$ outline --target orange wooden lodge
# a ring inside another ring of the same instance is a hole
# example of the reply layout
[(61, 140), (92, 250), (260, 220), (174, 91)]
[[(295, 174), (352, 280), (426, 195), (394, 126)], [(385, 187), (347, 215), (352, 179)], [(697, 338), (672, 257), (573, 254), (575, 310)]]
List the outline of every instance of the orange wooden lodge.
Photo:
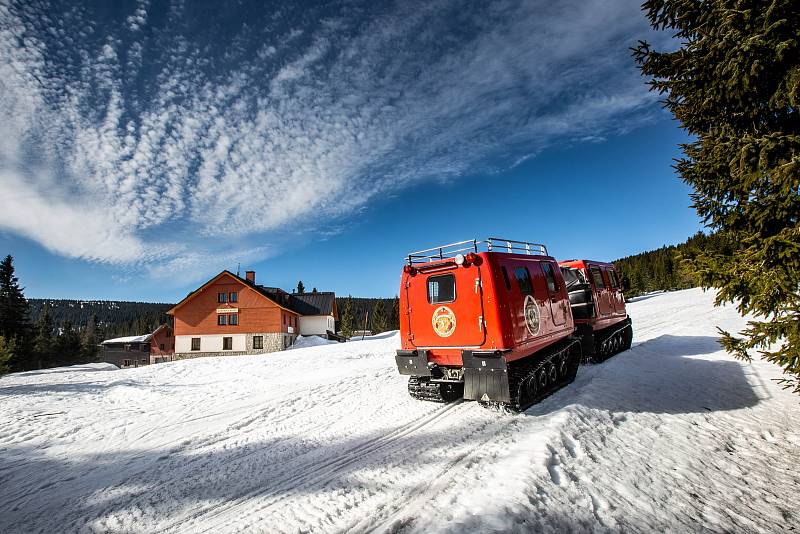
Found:
[(338, 315), (334, 292), (289, 293), (279, 288), (256, 285), (255, 271), (247, 271), (245, 279), (225, 270), (191, 293), (167, 312), (174, 317), (175, 358), (228, 355), (259, 354), (282, 350), (291, 346), (300, 335), (315, 335), (327, 338), (335, 338), (335, 322)]

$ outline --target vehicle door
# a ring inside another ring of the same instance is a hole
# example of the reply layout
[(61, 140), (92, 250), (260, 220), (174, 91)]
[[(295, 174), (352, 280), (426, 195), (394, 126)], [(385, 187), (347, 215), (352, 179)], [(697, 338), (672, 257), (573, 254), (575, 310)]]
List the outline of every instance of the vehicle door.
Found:
[(509, 302), (515, 344), (520, 345), (530, 342), (549, 332), (551, 322), (549, 310), (547, 306), (547, 292), (543, 290), (544, 282), (536, 280), (537, 274), (541, 280), (542, 275), (536, 262), (519, 261), (507, 264), (508, 274), (511, 279), (511, 292)]
[(554, 326), (560, 326), (565, 324), (567, 320), (566, 301), (566, 292), (564, 284), (559, 284), (559, 278), (556, 276), (553, 264), (546, 262), (541, 262), (540, 265), (546, 284), (548, 296), (548, 302)]
[(610, 292), (600, 267), (596, 265), (591, 265), (588, 267), (590, 280), (595, 290), (597, 297), (598, 312), (600, 316), (606, 316), (611, 315), (613, 311), (610, 299)]
[(614, 313), (617, 314), (624, 312), (624, 301), (622, 296), (621, 285), (615, 269), (609, 267), (604, 269), (606, 272), (607, 278), (610, 285), (610, 295), (611, 307)]
[(412, 345), (419, 347), (471, 347), (483, 345), (485, 339), (485, 331), (481, 277), (481, 267), (474, 265), (463, 267), (448, 263), (431, 269), (420, 268), (416, 275), (407, 277), (406, 287)]

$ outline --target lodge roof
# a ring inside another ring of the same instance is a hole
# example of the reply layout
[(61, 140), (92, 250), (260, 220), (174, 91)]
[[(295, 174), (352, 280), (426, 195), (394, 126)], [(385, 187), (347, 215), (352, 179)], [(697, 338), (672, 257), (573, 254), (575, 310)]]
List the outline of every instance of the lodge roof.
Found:
[(331, 292), (301, 293), (289, 293), (280, 288), (264, 286), (252, 286), (257, 290), (268, 295), (272, 299), (301, 315), (331, 315), (334, 310), (335, 294)]
[(291, 295), (291, 302), (296, 310), (303, 315), (330, 315), (334, 313), (335, 294), (332, 292), (318, 292), (314, 293), (296, 293)]
[(224, 270), (197, 289), (191, 292), (167, 313), (171, 313), (222, 275), (226, 274), (246, 285), (284, 309), (303, 315), (329, 315), (333, 313), (335, 302), (335, 294), (331, 292), (303, 293), (289, 293), (280, 288), (258, 285), (227, 270)]

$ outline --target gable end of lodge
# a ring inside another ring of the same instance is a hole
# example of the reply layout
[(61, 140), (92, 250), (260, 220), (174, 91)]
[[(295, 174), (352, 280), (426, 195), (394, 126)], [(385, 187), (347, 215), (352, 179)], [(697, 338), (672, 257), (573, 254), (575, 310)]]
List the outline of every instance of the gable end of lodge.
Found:
[(254, 271), (247, 271), (244, 279), (226, 269), (191, 293), (167, 312), (174, 317), (175, 359), (209, 356), (261, 354), (283, 350), (293, 345), (298, 337), (313, 335), (331, 339), (338, 339), (334, 332), (337, 313), (334, 292), (289, 293), (279, 288), (256, 285)]

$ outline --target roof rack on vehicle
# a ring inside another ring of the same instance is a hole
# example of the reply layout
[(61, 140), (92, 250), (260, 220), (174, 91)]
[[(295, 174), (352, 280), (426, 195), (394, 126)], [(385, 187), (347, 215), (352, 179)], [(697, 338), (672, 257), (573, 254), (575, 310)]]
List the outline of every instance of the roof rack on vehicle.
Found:
[(490, 237), (485, 240), (479, 240), (473, 239), (439, 246), (410, 253), (407, 257), (408, 265), (431, 262), (453, 257), (460, 253), (478, 252), (482, 250), (531, 255), (549, 255), (544, 244)]

